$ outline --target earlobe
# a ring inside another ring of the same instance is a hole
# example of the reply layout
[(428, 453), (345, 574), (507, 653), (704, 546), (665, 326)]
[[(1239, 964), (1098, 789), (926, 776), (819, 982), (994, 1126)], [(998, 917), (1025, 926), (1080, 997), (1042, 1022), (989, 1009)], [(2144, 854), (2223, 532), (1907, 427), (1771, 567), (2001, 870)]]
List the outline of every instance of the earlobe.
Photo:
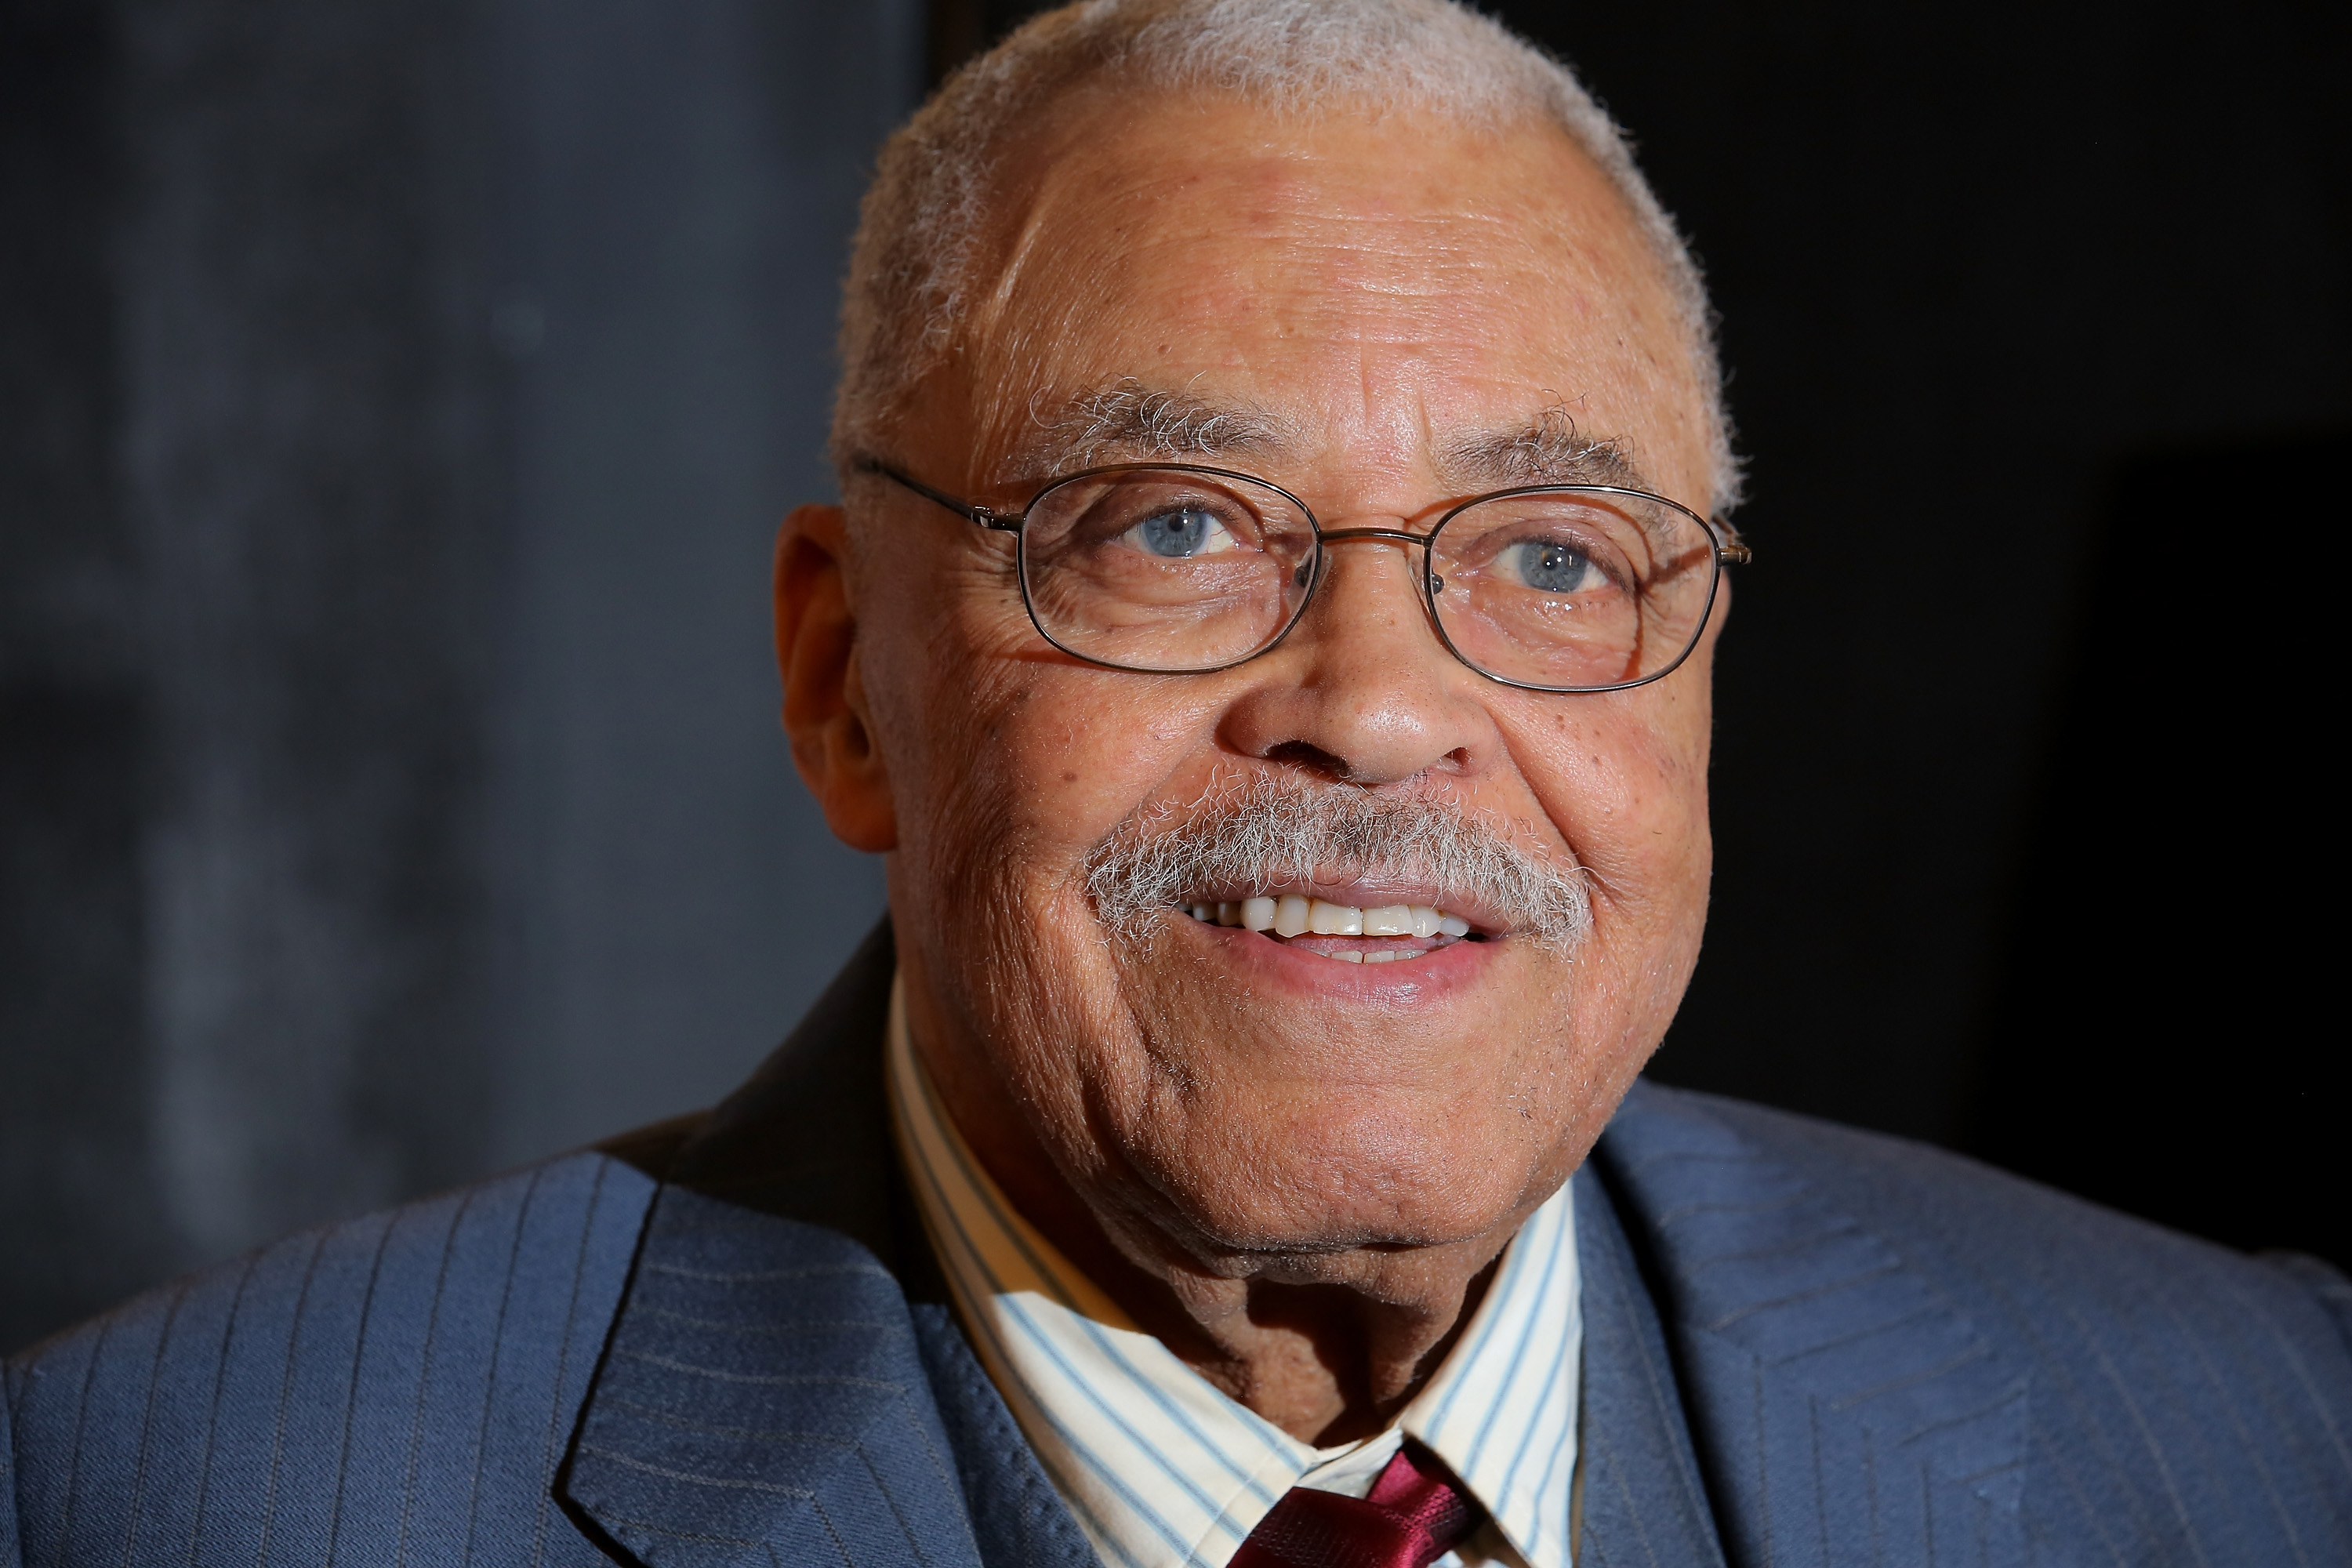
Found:
[(797, 771), (819, 803), (835, 837), (863, 852), (884, 853), (897, 847), (895, 812), (886, 767), (875, 740), (859, 677), (856, 625), (844, 569), (846, 521), (839, 507), (811, 505), (798, 508), (785, 520), (777, 540), (773, 582), (775, 646), (782, 690), (782, 721)]

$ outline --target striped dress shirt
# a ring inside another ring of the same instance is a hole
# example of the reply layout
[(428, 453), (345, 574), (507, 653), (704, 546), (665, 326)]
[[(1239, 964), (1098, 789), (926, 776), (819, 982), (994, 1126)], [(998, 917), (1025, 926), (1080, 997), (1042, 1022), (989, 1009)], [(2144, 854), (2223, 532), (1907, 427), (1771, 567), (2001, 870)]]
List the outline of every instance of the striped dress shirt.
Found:
[(1440, 1457), (1490, 1514), (1490, 1523), (1438, 1567), (1570, 1568), (1570, 1494), (1576, 1468), (1581, 1322), (1574, 1215), (1568, 1185), (1537, 1209), (1507, 1248), (1485, 1297), (1445, 1363), (1383, 1433), (1322, 1449), (1297, 1439), (1219, 1391), (1136, 1324), (1013, 1208), (971, 1152), (939, 1100), (908, 1037), (901, 984), (894, 984), (888, 1013), (887, 1078), (894, 1129), (924, 1224), (978, 1356), (1076, 1521), (1109, 1568), (1224, 1568), (1242, 1542), (1286, 1489), (1298, 1485), (1361, 1497), (1409, 1434)]

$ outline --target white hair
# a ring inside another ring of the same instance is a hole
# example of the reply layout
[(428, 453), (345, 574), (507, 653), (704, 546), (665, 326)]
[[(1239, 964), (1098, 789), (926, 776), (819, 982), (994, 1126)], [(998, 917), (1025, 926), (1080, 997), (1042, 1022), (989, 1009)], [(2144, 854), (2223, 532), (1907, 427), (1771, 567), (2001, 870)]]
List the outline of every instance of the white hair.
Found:
[(1582, 868), (1557, 864), (1514, 843), (1506, 832), (1447, 802), (1412, 795), (1391, 795), (1260, 774), (1180, 818), (1163, 805), (1129, 817), (1095, 846), (1086, 862), (1086, 889), (1104, 924), (1129, 941), (1144, 942), (1187, 900), (1213, 887), (1247, 890), (1245, 897), (1318, 880), (1378, 877), (1427, 883), (1440, 898), (1499, 913), (1517, 935), (1557, 952), (1572, 952), (1591, 932), (1591, 914)]
[(1742, 479), (1723, 397), (1713, 318), (1700, 271), (1682, 237), (1638, 170), (1624, 135), (1563, 63), (1454, 0), (1085, 0), (1038, 16), (960, 70), (885, 145), (865, 201), (845, 289), (832, 450), (841, 468), (877, 443), (909, 391), (943, 355), (963, 319), (1003, 144), (1049, 104), (1088, 79), (1117, 77), (1147, 88), (1233, 92), (1275, 114), (1312, 115), (1336, 108), (1418, 109), (1477, 128), (1501, 129), (1531, 120), (1557, 124), (1602, 173), (1631, 208), (1675, 298), (1707, 419), (1713, 510), (1727, 510), (1738, 500)]

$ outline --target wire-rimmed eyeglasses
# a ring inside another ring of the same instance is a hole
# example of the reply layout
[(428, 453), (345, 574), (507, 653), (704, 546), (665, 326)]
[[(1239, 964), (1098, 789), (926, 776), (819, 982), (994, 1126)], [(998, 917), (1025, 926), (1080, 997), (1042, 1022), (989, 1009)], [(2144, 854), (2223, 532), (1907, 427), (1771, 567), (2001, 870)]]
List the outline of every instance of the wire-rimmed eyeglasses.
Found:
[(1003, 513), (950, 495), (869, 456), (854, 467), (889, 479), (982, 527), (1015, 535), (1021, 595), (1034, 628), (1053, 646), (1088, 663), (1141, 673), (1212, 673), (1271, 651), (1297, 626), (1326, 573), (1328, 547), (1349, 541), (1384, 541), (1423, 551), (1417, 583), (1439, 640), (1473, 671), (1506, 685), (1549, 692), (1600, 692), (1635, 687), (1671, 673), (1696, 646), (1718, 590), (1723, 565), (1748, 561), (1751, 552), (1720, 525), (1664, 497), (1612, 485), (1533, 485), (1484, 494), (1450, 509), (1425, 532), (1371, 527), (1324, 530), (1299, 499), (1268, 481), (1238, 471), (1191, 465), (1133, 463), (1089, 468), (1048, 481), (1020, 512)]

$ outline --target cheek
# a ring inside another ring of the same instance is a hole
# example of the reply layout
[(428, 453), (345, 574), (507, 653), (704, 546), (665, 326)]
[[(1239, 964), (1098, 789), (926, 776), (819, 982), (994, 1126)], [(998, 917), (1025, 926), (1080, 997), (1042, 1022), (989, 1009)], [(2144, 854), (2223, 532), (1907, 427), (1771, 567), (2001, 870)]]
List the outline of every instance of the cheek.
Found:
[(1704, 910), (1712, 857), (1706, 809), (1706, 726), (1704, 703), (1653, 687), (1630, 693), (1553, 700), (1558, 706), (1523, 713), (1506, 727), (1513, 752), (1538, 803), (1593, 878), (1598, 934), (1605, 942), (1612, 918), (1652, 931)]
[(1011, 897), (1039, 916), (1038, 900), (1069, 894), (1087, 851), (1142, 804), (1181, 788), (1188, 761), (1212, 743), (1215, 710), (1211, 681), (1154, 679), (1082, 666), (1055, 652), (1036, 635), (1013, 590), (974, 582), (954, 603), (938, 605), (928, 630), (905, 626), (887, 662), (888, 698), (875, 697), (900, 823), (901, 847), (913, 893), (989, 902)]
[(1590, 1042), (1632, 1072), (1670, 1021), (1696, 964), (1705, 921), (1712, 854), (1706, 811), (1706, 730), (1703, 683), (1698, 700), (1655, 689), (1572, 701), (1574, 707), (1519, 730), (1515, 739), (1536, 795), (1591, 877), (1594, 936), (1577, 969)]

